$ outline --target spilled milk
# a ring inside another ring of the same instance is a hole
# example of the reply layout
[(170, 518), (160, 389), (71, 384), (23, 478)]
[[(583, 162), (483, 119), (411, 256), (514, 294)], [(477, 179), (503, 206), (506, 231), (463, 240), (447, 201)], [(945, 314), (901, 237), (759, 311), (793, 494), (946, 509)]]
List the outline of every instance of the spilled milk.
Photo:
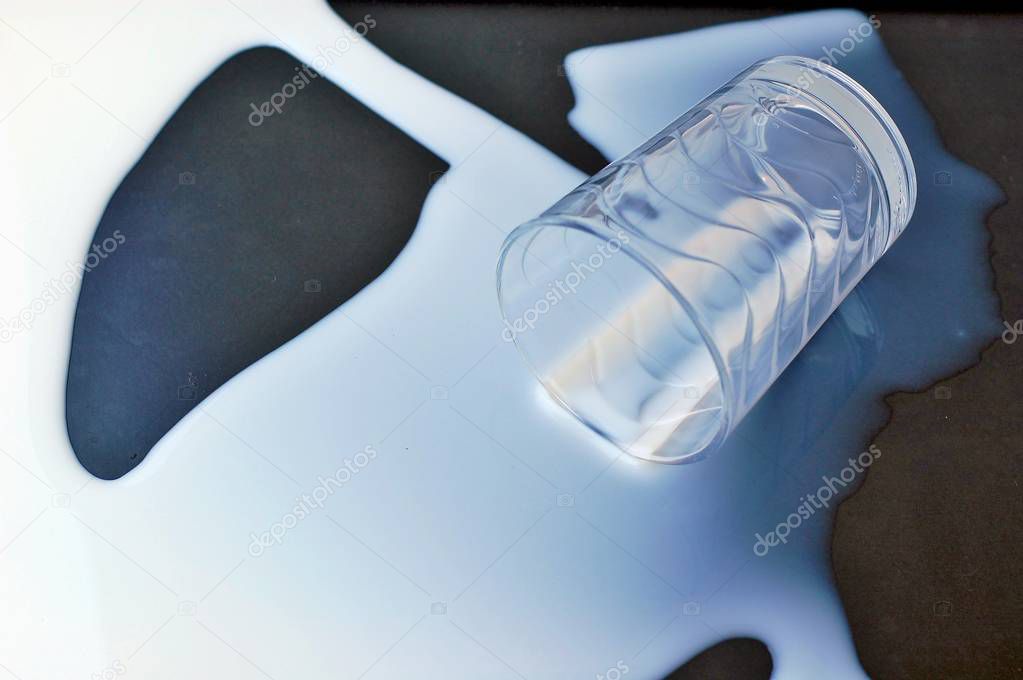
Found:
[[(820, 57), (824, 47), (840, 50), (835, 64), (867, 87), (891, 113), (909, 144), (920, 177), (916, 213), (907, 231), (815, 337), (716, 456), (696, 465), (675, 467), (636, 462), (600, 440), (549, 401), (510, 344), (502, 340), (494, 289), (495, 256), (506, 234), (581, 182), (583, 175), (498, 120), (397, 65), (363, 40), (323, 73), (453, 166), (431, 191), (410, 244), (381, 277), (324, 320), (233, 378), (173, 428), (137, 468), (116, 482), (91, 482), (74, 500), (75, 513), (164, 586), (137, 584), (109, 571), (105, 548), (76, 524), (58, 526), (80, 540), (96, 595), (48, 604), (78, 611), (99, 629), (94, 662), (115, 658), (129, 647), (118, 614), (129, 600), (147, 613), (138, 629), (155, 629), (178, 600), (197, 602), (196, 624), (173, 622), (151, 642), (161, 654), (136, 657), (135, 667), (179, 676), (183, 670), (230, 668), (215, 637), (271, 677), (352, 677), (585, 678), (627, 666), (629, 678), (660, 678), (710, 644), (737, 635), (759, 637), (771, 648), (777, 678), (863, 677), (831, 577), (827, 551), (833, 510), (848, 486), (841, 475), (885, 417), (881, 396), (895, 389), (920, 387), (975, 360), (981, 346), (998, 332), (982, 218), (1000, 196), (992, 183), (945, 152), (923, 107), (886, 55), (875, 33), (851, 37), (868, 18), (855, 12), (829, 11), (744, 23), (578, 51), (566, 61), (576, 100), (570, 123), (610, 159), (622, 155), (751, 62), (780, 53)], [(267, 40), (307, 62), (342, 30), (339, 18), (319, 4), (260, 13), (258, 24), (272, 34), (231, 35), (231, 49)], [(753, 548), (822, 486), (822, 477), (835, 477), (835, 496), (761, 556)], [(74, 454), (41, 446), (35, 454), (46, 477), (70, 483)], [(210, 48), (175, 68), (195, 79), (223, 56)], [(34, 424), (44, 442), (60, 425), (57, 401)], [(294, 508), (305, 495), (326, 496), (299, 519)], [(264, 544), (259, 539), (277, 525), (287, 529)], [(339, 474), (367, 449), (355, 473)], [(950, 172), (955, 189), (933, 180)], [(226, 28), (238, 17), (212, 16)]]

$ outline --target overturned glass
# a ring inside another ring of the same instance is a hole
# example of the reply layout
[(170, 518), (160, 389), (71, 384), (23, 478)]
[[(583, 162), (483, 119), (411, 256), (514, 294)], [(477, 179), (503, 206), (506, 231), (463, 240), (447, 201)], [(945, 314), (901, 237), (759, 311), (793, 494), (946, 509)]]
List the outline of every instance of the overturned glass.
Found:
[(504, 339), (514, 342), (547, 392), (586, 425), (628, 453), (647, 460), (675, 463), (699, 459), (717, 448), (863, 276), (905, 229), (915, 204), (916, 177), (907, 145), (889, 115), (863, 87), (835, 68), (802, 57), (778, 57), (754, 64), (634, 151), (603, 169), (538, 217), (516, 228), (504, 243), (498, 265), (498, 295), (505, 322)]

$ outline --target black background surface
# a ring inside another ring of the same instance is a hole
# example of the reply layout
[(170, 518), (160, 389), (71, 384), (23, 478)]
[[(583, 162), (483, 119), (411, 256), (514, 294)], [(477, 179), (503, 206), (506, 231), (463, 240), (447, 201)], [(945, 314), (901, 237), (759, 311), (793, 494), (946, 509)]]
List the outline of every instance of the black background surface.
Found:
[[(324, 80), (287, 103), (288, 112), (255, 129), (240, 115), (288, 80), (298, 63), (278, 52), (261, 48), (230, 60), (189, 98), (118, 189), (102, 219), (94, 242), (120, 228), (131, 246), (85, 277), (75, 327), (68, 383), (68, 428), (77, 456), (98, 477), (116, 478), (138, 463), (162, 434), (226, 379), (311, 325), (378, 275), (407, 242), (430, 184), (446, 165)], [(862, 489), (839, 509), (832, 551), (836, 576), (864, 668), (877, 678), (1023, 678), (1023, 608), (1021, 447), (1023, 343), (994, 342), (977, 366), (945, 382), (954, 398), (936, 401), (931, 391), (891, 396), (893, 419), (876, 440), (882, 449), (900, 452), (873, 465)], [(337, 11), (352, 23), (371, 13), (377, 22), (369, 38), (394, 58), (494, 114), (588, 173), (603, 167), (604, 160), (566, 124), (573, 97), (558, 67), (566, 53), (583, 46), (675, 32), (778, 13), (744, 9), (382, 5), (344, 4)], [(1018, 17), (897, 13), (864, 8), (881, 20), (880, 34), (897, 64), (930, 110), (950, 151), (999, 181), (1010, 202), (991, 215), (992, 261), (1005, 320), (1023, 318), (1020, 218), (1023, 25)], [(718, 645), (680, 669), (676, 678), (767, 678), (772, 664), (763, 644), (743, 639)]]

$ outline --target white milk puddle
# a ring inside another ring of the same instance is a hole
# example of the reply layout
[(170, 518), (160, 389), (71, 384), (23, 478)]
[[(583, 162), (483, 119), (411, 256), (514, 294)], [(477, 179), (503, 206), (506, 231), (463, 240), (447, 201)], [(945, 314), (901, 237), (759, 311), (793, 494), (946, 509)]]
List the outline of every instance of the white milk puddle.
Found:
[[(624, 459), (547, 400), (511, 346), (502, 341), (494, 290), (494, 258), (505, 234), (581, 182), (583, 175), (494, 118), (399, 66), (363, 40), (323, 71), (334, 81), (453, 166), (429, 196), (411, 242), (384, 275), (334, 313), (234, 378), (182, 420), (132, 473), (112, 483), (93, 479), (79, 467), (67, 442), (62, 403), (75, 300), (59, 299), (2, 361), (25, 387), (6, 396), (14, 425), (2, 439), (3, 511), (0, 563), (0, 660), (20, 678), (85, 676), (123, 662), (129, 677), (342, 677), (587, 678), (624, 664), (633, 678), (659, 678), (710, 644), (737, 635), (760, 637), (771, 647), (777, 678), (862, 677), (827, 562), (830, 514), (823, 512), (795, 532), (802, 539), (755, 558), (752, 535), (770, 530), (818, 486), (820, 473), (838, 474), (882, 416), (877, 382), (861, 379), (875, 363), (886, 309), (871, 305), (868, 280), (829, 326), (845, 350), (822, 354), (851, 368), (825, 380), (835, 398), (797, 398), (824, 340), (775, 392), (792, 397), (768, 399), (719, 456), (694, 466), (662, 467)], [(112, 190), (190, 89), (232, 53), (257, 44), (273, 44), (309, 63), (346, 30), (328, 7), (178, 3), (173, 14), (142, 3), (79, 61), (82, 51), (120, 17), (81, 18), (62, 27), (24, 16), (10, 18), (1, 50), (26, 67), (11, 77), (2, 139), (20, 174), (4, 183), (7, 218), (26, 229), (14, 242), (40, 262), (7, 252), (21, 270), (4, 302), (5, 319), (86, 249)], [(626, 151), (750, 62), (780, 52), (819, 55), (866, 19), (857, 13), (831, 11), (582, 51), (568, 61), (579, 105), (570, 120), (582, 134), (610, 157)], [(928, 381), (972, 359), (989, 328), (986, 314), (962, 312), (954, 330), (964, 340), (953, 350), (885, 383)], [(937, 150), (933, 152), (979, 202), (960, 211), (959, 224), (979, 225), (991, 183)], [(891, 82), (898, 78), (873, 38), (848, 57), (871, 62)], [(289, 526), (279, 542), (252, 548), (251, 541), (278, 522)], [(969, 231), (959, 251), (981, 254), (984, 237)], [(53, 77), (53, 62), (70, 62), (69, 77)], [(821, 420), (836, 437), (821, 449)], [(920, 107), (904, 87), (890, 96)], [(913, 148), (922, 175), (933, 167)]]

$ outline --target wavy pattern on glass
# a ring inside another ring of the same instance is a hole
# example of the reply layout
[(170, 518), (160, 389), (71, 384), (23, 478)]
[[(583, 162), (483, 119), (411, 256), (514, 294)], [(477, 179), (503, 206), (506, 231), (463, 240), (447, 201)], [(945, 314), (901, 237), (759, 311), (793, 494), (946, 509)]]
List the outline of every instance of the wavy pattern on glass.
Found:
[(507, 337), (516, 343), (549, 393), (590, 427), (625, 450), (643, 458), (671, 462), (694, 459), (718, 446), (904, 228), (911, 213), (915, 181), (909, 154), (893, 122), (869, 94), (837, 70), (801, 58), (780, 58), (756, 64), (627, 156), (608, 166), (536, 219), (518, 228), (508, 239), (499, 265), (498, 284)]

